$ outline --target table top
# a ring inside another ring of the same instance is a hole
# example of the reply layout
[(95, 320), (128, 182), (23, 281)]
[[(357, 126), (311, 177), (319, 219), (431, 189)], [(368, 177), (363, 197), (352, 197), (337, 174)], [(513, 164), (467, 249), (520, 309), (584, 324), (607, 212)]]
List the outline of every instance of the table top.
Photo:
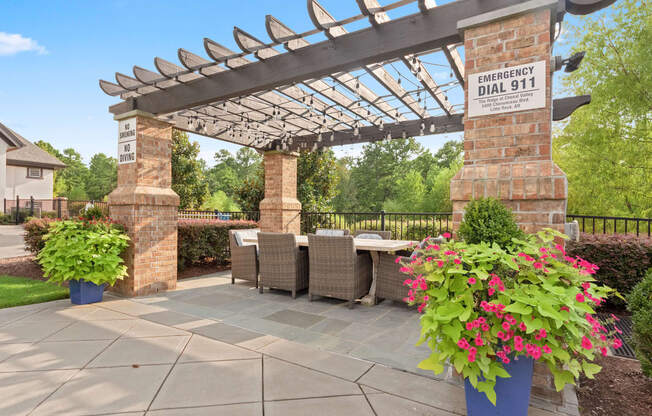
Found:
[[(354, 242), (356, 250), (380, 251), (389, 252), (408, 249), (414, 246), (418, 242), (403, 240), (382, 240), (368, 239), (354, 238)], [(295, 237), (296, 239), (297, 245), (307, 247), (308, 245), (308, 237), (304, 235), (299, 235)], [(258, 243), (257, 238), (247, 238), (247, 237), (242, 240), (246, 243)]]

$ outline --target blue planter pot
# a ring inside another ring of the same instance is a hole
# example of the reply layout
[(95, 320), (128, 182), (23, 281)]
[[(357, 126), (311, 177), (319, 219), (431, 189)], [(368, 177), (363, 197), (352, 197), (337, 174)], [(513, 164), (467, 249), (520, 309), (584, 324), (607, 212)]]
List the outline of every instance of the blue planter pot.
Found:
[(91, 282), (81, 279), (79, 280), (69, 280), (69, 286), (71, 303), (80, 305), (94, 303), (102, 301), (104, 289), (106, 285), (97, 285)]
[(530, 398), (530, 393), (532, 384), (533, 364), (533, 359), (525, 356), (520, 356), (515, 360), (512, 356), (509, 364), (504, 364), (504, 367), (511, 376), (510, 378), (497, 378), (495, 389), (497, 398), (495, 407), (488, 399), (485, 394), (476, 390), (466, 378), (465, 382), (465, 387), (467, 410), (467, 416), (527, 416)]

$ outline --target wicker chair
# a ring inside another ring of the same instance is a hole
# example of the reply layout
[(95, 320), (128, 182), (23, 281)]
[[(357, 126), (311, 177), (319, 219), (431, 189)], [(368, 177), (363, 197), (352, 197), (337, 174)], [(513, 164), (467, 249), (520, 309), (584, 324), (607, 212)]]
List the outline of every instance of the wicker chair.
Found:
[(342, 234), (336, 236), (338, 236), (344, 235), (345, 236), (350, 235), (350, 233), (348, 229), (334, 229), (316, 228), (315, 235), (320, 235), (335, 236), (331, 233), (334, 232), (342, 232)]
[(320, 295), (349, 301), (349, 308), (353, 308), (353, 301), (369, 292), (372, 279), (372, 265), (369, 253), (357, 254), (352, 236), (321, 236), (309, 233), (309, 268), (310, 272), (309, 289), (309, 300), (312, 300), (313, 295)]
[(239, 245), (234, 234), (240, 230), (229, 230), (229, 237), (231, 256), (231, 268), (232, 284), (234, 284), (236, 278), (251, 281), (258, 287), (258, 262), (257, 249), (256, 245)]
[[(379, 255), (379, 261), (376, 273), (376, 297), (398, 301), (403, 301), (408, 295), (409, 288), (402, 284), (408, 276), (398, 270), (403, 266), (396, 263), (397, 255), (381, 252)], [(411, 256), (418, 256), (422, 253), (419, 250), (430, 244), (438, 244), (446, 241), (441, 238), (431, 238), (421, 242), (415, 249)], [(402, 263), (409, 263), (412, 259), (411, 257), (399, 256)]]
[(259, 291), (263, 294), (263, 286), (291, 291), (292, 298), (296, 298), (296, 292), (308, 287), (308, 252), (305, 250), (300, 250), (296, 245), (295, 235), (290, 233), (272, 233), (262, 232), (258, 234), (260, 272)]
[(382, 239), (386, 240), (391, 239), (391, 231), (386, 231), (366, 230), (356, 230), (354, 233), (354, 237), (358, 238), (357, 237), (364, 234), (372, 234), (379, 235)]

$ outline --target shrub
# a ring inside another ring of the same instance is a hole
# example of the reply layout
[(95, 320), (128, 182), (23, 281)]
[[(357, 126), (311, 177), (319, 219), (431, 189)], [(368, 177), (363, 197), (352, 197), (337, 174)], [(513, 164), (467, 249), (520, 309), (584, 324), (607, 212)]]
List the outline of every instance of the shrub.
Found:
[[(409, 276), (404, 283), (410, 286), (407, 302), (419, 305), (422, 342), (427, 342), (433, 353), (419, 364), (419, 368), (441, 373), (448, 361), (478, 390), (485, 393), (495, 405), (497, 398), (494, 389), (497, 377), (510, 377), (504, 366), (515, 356), (528, 356), (547, 365), (554, 377), (555, 388), (560, 392), (566, 384), (574, 383), (582, 372), (591, 379), (601, 368), (593, 362), (597, 352), (606, 355), (610, 335), (594, 316), (594, 308), (615, 291), (610, 288), (592, 283), (595, 266), (586, 261), (567, 256), (562, 246), (553, 242), (563, 234), (547, 229), (517, 242), (506, 249), (484, 243), (473, 244), (451, 240), (442, 244), (432, 244), (422, 249), (423, 255), (416, 260), (402, 264), (401, 271)], [(613, 340), (614, 347), (619, 347), (620, 340)]]
[(45, 218), (54, 219), (58, 218), (57, 213), (56, 211), (42, 211), (41, 214), (41, 218)]
[(33, 218), (24, 225), (25, 232), (24, 236), (25, 244), (25, 249), (28, 251), (36, 254), (43, 248), (44, 244), (43, 237), (48, 233), (50, 224), (55, 221), (48, 218)]
[[(652, 267), (652, 240), (639, 238), (631, 235), (623, 235), (615, 234), (603, 235), (581, 234), (579, 242), (568, 242), (566, 248), (570, 256), (578, 256), (586, 259), (599, 266), (595, 278), (602, 283), (614, 288), (624, 295), (629, 294), (636, 284), (642, 280), (648, 268)], [(622, 307), (625, 303), (618, 299), (612, 299), (609, 304)]]
[(37, 256), (45, 275), (50, 282), (60, 283), (66, 281), (83, 279), (99, 285), (106, 284), (112, 285), (127, 274), (127, 269), (121, 256), (128, 245), (129, 238), (125, 233), (122, 227), (114, 224), (110, 219), (99, 221), (89, 221), (67, 220), (53, 222), (47, 235), (44, 236), (44, 246)]
[(0, 214), (0, 225), (4, 225), (13, 223), (14, 221), (14, 219), (8, 214)]
[(104, 210), (97, 206), (93, 205), (80, 211), (79, 216), (84, 219), (87, 220), (101, 219), (106, 217), (107, 216), (104, 211)]
[(464, 241), (470, 244), (477, 244), (484, 242), (490, 244), (495, 243), (504, 248), (511, 244), (513, 238), (522, 238), (523, 234), (516, 223), (512, 212), (507, 208), (498, 200), (494, 198), (480, 198), (469, 202), (466, 206), (464, 217), (459, 227), (458, 234)]
[(225, 263), (229, 256), (229, 242), (228, 231), (231, 229), (244, 229), (257, 227), (257, 223), (252, 221), (238, 220), (231, 220), (227, 221), (217, 220), (179, 220), (178, 225), (178, 267), (180, 270), (193, 264), (201, 262), (207, 259), (211, 259), (217, 263)]
[(633, 339), (636, 350), (636, 355), (640, 362), (642, 370), (647, 377), (652, 377), (652, 269), (650, 269), (644, 279), (635, 286), (628, 297), (628, 309), (632, 312), (633, 330)]

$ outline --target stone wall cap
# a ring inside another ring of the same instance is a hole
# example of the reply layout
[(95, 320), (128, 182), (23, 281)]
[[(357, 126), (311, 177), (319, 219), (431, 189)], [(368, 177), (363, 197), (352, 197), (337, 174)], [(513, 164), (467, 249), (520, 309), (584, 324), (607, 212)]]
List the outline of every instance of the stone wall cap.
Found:
[(557, 8), (558, 4), (558, 0), (530, 0), (518, 4), (478, 15), (458, 21), (457, 28), (462, 34), (465, 30), (492, 22), (539, 9), (546, 8)]

